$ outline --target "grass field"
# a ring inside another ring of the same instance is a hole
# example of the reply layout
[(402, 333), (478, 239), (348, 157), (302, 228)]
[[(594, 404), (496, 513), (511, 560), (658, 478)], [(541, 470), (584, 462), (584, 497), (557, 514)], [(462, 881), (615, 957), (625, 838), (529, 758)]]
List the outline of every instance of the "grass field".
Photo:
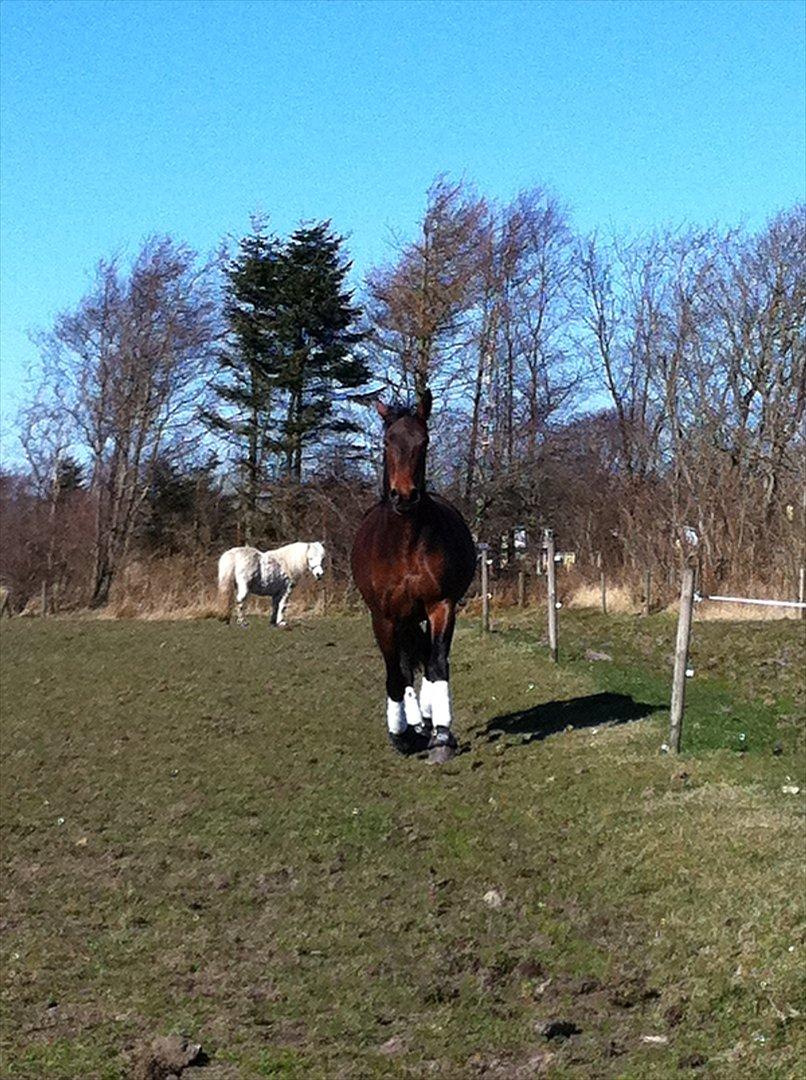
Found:
[[(2, 632), (3, 978), (2, 1076), (9, 1079), (148, 1076), (137, 1056), (153, 1037), (182, 1031), (203, 1045), (210, 1063), (184, 1080), (265, 1077), (711, 1077), (796, 1078), (803, 1067), (804, 880), (803, 629), (797, 622), (697, 625), (683, 757), (663, 755), (674, 621), (579, 613), (563, 613), (560, 666), (549, 664), (534, 613), (519, 614), (484, 641), (472, 623), (461, 625), (454, 651), (455, 722), (464, 752), (445, 768), (394, 756), (384, 741), (382, 668), (363, 617), (308, 620), (283, 633), (257, 621), (244, 633), (210, 622), (160, 623), (14, 620)], [(613, 659), (586, 660), (588, 649)]]

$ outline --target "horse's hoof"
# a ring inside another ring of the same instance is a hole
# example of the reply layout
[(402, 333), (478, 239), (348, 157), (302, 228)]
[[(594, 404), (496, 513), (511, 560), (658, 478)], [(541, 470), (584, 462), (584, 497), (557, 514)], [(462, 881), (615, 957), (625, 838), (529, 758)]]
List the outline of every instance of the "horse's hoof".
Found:
[(430, 737), (428, 760), (428, 764), (444, 764), (453, 758), (457, 751), (457, 742), (449, 728), (441, 727), (436, 727)]
[(430, 732), (430, 727), (427, 733), (422, 729), (422, 724), (415, 727), (408, 726), (402, 733), (388, 732), (389, 741), (394, 750), (401, 755), (408, 756), (421, 752), (428, 748)]
[(429, 749), (433, 735), (433, 729), (430, 719), (424, 718), (421, 722), (413, 727), (408, 728), (420, 742), (422, 750)]
[(456, 756), (456, 748), (447, 746), (438, 746), (429, 750), (427, 761), (429, 764), (444, 765)]
[(398, 754), (407, 755), (411, 753), (409, 736), (408, 735), (408, 728), (404, 732), (400, 733), (388, 732), (388, 736), (389, 742), (392, 747)]

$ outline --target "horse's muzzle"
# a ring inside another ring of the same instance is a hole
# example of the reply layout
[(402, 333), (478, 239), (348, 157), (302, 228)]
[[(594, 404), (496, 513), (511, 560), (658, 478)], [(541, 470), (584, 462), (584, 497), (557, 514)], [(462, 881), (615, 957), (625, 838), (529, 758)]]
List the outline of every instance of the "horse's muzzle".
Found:
[(419, 491), (414, 491), (411, 495), (405, 497), (394, 492), (391, 496), (391, 502), (393, 510), (399, 514), (404, 514), (412, 512), (419, 505), (421, 496)]

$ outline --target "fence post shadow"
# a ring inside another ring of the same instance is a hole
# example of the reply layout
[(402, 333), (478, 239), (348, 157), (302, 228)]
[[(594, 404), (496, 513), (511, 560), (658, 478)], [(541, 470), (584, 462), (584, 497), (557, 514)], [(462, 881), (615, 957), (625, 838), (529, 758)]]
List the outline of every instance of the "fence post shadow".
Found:
[(579, 729), (597, 726), (621, 724), (641, 719), (668, 708), (666, 704), (655, 704), (637, 701), (630, 695), (612, 692), (601, 692), (581, 697), (547, 702), (494, 717), (479, 729), (476, 737), (489, 742), (494, 742), (506, 735), (521, 735), (521, 745), (539, 741), (570, 728)]

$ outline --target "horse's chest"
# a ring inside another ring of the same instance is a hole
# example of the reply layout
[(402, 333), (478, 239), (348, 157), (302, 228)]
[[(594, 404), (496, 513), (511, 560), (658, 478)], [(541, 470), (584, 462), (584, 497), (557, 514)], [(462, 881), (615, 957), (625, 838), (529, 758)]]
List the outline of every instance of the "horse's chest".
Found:
[(384, 606), (399, 617), (406, 617), (420, 612), (424, 605), (432, 601), (438, 593), (438, 583), (433, 574), (416, 563), (389, 568), (391, 572), (383, 575), (383, 582), (380, 591), (384, 599)]

